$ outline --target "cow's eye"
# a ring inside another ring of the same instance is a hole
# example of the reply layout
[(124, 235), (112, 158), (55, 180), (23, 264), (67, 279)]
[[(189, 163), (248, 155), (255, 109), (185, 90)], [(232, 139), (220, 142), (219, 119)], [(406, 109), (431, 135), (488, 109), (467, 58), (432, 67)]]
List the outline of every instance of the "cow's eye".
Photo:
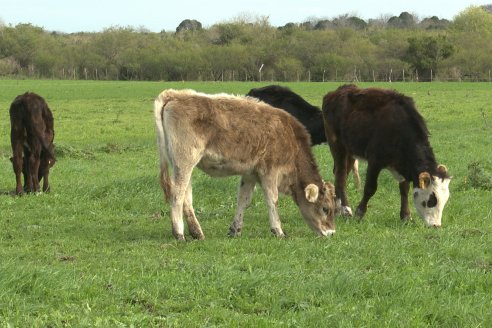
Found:
[(323, 207), (322, 209), (325, 214), (328, 214), (329, 213), (329, 209), (327, 207)]
[(425, 201), (422, 201), (421, 205), (423, 206), (421, 207), (425, 207), (423, 208), (427, 207), (427, 205)]

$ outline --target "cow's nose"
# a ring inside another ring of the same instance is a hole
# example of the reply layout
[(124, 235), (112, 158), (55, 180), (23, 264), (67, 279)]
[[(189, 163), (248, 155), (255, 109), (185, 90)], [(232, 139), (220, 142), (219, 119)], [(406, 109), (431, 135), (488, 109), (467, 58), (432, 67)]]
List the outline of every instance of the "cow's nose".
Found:
[(441, 227), (440, 223), (439, 225), (437, 224), (433, 224), (432, 227), (435, 228), (440, 228)]

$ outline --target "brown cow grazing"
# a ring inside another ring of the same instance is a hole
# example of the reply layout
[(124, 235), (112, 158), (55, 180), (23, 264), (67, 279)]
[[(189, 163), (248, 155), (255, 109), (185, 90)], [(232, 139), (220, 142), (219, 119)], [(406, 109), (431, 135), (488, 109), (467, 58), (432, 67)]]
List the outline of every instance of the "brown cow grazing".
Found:
[[(255, 183), (261, 184), (269, 211), (269, 218), (272, 233), (277, 236), (284, 236), (277, 210), (278, 191), (291, 195), (309, 226), (320, 235), (327, 236), (335, 232), (334, 214), (335, 210), (334, 187), (329, 183), (323, 182), (310, 147), (309, 136), (304, 127), (289, 114), (252, 98), (222, 94), (209, 95), (189, 90), (175, 90), (170, 89), (162, 92), (155, 100), (155, 116), (160, 157), (161, 185), (167, 200), (171, 205), (171, 216), (174, 237), (179, 240), (184, 240), (183, 212), (186, 217), (190, 234), (197, 239), (203, 239), (204, 235), (193, 210), (191, 175), (195, 165), (210, 176), (219, 177), (237, 175), (242, 177), (238, 193), (236, 213), (228, 234), (235, 237), (242, 232), (244, 211), (251, 201)], [(169, 165), (173, 173), (169, 174)]]
[[(327, 142), (325, 132), (322, 113), (319, 107), (310, 104), (300, 96), (292, 91), (288, 88), (277, 85), (270, 85), (264, 87), (251, 89), (248, 93), (247, 96), (255, 97), (277, 108), (283, 109), (292, 115), (304, 125), (308, 131), (311, 137), (312, 146)], [(357, 189), (360, 189), (361, 184), (357, 160), (353, 159), (353, 164), (349, 166), (353, 171), (354, 178)]]
[(410, 217), (408, 202), (409, 181), (413, 183), (414, 189), (413, 196), (416, 209), (427, 225), (437, 227), (441, 226), (442, 211), (449, 197), (449, 185), (450, 179), (446, 167), (437, 164), (431, 147), (428, 140), (429, 133), (423, 118), (416, 109), (412, 99), (394, 91), (376, 88), (360, 89), (354, 85), (345, 85), (326, 95), (323, 100), (323, 113), (327, 138), (335, 164), (335, 185), (337, 200), (341, 202), (342, 215), (352, 216), (352, 212), (348, 204), (346, 192), (346, 181), (348, 166), (352, 157), (367, 159), (368, 164), (363, 197), (356, 210), (356, 215), (362, 218), (366, 212), (368, 201), (376, 192), (378, 175), (383, 168), (389, 169), (400, 184), (401, 205), (400, 216), (403, 221)]
[(53, 166), (55, 162), (53, 142), (54, 134), (53, 116), (45, 100), (40, 96), (34, 93), (25, 92), (27, 93), (17, 96), (12, 103), (10, 107), (11, 131), (11, 143), (13, 154), (11, 159), (16, 177), (16, 194), (21, 194), (23, 191), (21, 180), (21, 172), (24, 176), (24, 190), (27, 192), (36, 192), (40, 191), (39, 181), (43, 178), (43, 191), (49, 191), (49, 169)]

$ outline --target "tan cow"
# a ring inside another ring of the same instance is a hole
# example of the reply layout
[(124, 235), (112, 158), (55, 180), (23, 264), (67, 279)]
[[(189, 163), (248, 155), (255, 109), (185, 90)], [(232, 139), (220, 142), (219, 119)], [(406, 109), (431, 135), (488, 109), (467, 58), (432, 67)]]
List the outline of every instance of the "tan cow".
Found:
[(320, 235), (325, 236), (335, 233), (335, 209), (334, 188), (332, 184), (323, 182), (310, 147), (309, 135), (304, 127), (290, 114), (252, 98), (225, 94), (209, 95), (189, 90), (176, 90), (170, 89), (162, 92), (155, 100), (155, 114), (160, 161), (161, 185), (167, 200), (171, 205), (171, 216), (174, 237), (179, 240), (184, 240), (183, 212), (186, 218), (191, 236), (197, 239), (203, 239), (204, 235), (195, 215), (192, 203), (192, 187), (191, 180), (192, 170), (196, 166), (209, 175), (216, 177), (238, 175), (242, 176), (237, 201), (237, 210), (228, 235), (235, 236), (240, 235), (243, 224), (244, 211), (251, 201), (253, 191), (256, 183), (261, 184), (269, 211), (269, 218), (272, 233), (276, 236), (284, 236), (277, 208), (278, 192), (291, 195), (309, 226)]

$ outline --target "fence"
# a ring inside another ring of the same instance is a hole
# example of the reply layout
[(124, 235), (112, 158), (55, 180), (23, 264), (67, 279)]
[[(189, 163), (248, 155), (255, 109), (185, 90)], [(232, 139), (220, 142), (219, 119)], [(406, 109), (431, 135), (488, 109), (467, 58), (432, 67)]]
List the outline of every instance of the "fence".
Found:
[(437, 73), (432, 70), (423, 74), (415, 70), (397, 69), (378, 70), (354, 68), (350, 70), (334, 69), (283, 71), (265, 70), (261, 71), (241, 69), (235, 70), (185, 72), (180, 74), (171, 75), (163, 71), (150, 77), (144, 73), (137, 70), (89, 68), (64, 68), (47, 72), (37, 71), (32, 65), (27, 68), (18, 68), (15, 73), (0, 74), (0, 78), (26, 78), (74, 80), (152, 80), (179, 81), (245, 81), (268, 82), (427, 82), (438, 81), (461, 82), (492, 82), (492, 69), (485, 72), (464, 72), (457, 68), (448, 69)]

